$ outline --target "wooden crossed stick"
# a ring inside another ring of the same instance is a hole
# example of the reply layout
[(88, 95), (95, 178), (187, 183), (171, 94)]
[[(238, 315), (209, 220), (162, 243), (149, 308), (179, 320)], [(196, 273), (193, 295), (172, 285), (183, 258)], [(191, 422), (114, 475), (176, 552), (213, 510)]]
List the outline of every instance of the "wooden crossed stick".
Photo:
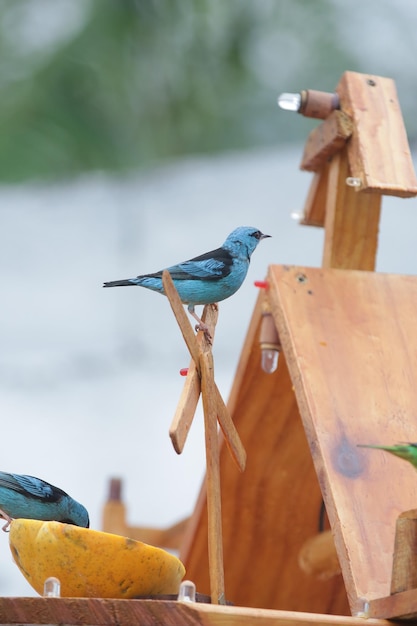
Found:
[[(219, 422), (226, 445), (241, 472), (246, 468), (246, 453), (228, 410), (214, 380), (214, 365), (211, 345), (206, 339), (203, 332), (199, 332), (196, 336), (184, 309), (169, 272), (165, 270), (162, 277), (164, 290), (175, 316), (192, 359), (188, 371), (184, 387), (170, 430), (170, 436), (176, 453), (182, 453), (201, 393), (203, 405), (205, 432), (206, 462), (206, 479), (208, 522), (208, 543), (211, 597), (212, 604), (225, 604), (220, 483), (219, 458), (219, 440), (217, 422)], [(214, 331), (218, 316), (218, 308), (216, 304), (205, 306), (202, 319), (209, 327), (211, 337), (214, 337)]]

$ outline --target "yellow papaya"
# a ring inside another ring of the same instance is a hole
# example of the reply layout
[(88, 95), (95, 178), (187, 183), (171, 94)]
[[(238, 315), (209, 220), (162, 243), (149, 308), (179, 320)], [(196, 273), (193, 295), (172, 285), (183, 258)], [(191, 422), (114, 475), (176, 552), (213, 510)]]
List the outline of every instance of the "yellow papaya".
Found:
[(71, 597), (130, 598), (143, 595), (176, 594), (186, 570), (179, 559), (164, 550), (121, 536), (53, 521), (43, 521), (24, 519), (14, 519), (10, 524), (9, 543), (13, 557), (21, 572), (36, 591), (42, 595), (44, 582), (47, 578), (53, 576), (59, 579), (61, 584), (61, 597)]

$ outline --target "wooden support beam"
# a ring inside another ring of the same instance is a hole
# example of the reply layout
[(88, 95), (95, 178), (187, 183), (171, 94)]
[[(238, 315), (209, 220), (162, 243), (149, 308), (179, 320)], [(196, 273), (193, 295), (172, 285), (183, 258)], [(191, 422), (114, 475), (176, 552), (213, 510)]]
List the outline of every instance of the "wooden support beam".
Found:
[(330, 163), (326, 162), (320, 171), (315, 173), (312, 179), (304, 208), (302, 218), (299, 224), (312, 226), (323, 227), (325, 222), (326, 209)]
[[(173, 419), (169, 430), (169, 434), (174, 448), (177, 454), (182, 454), (188, 434), (192, 424), (201, 393), (201, 387), (200, 374), (196, 363), (192, 357), (191, 359), (182, 393)], [(215, 329), (218, 318), (218, 307), (205, 306), (202, 317), (202, 321), (207, 324), (212, 338), (214, 339)], [(204, 333), (197, 333), (196, 340), (200, 350), (204, 339)]]
[[(165, 292), (177, 321), (190, 354), (195, 364), (196, 370), (201, 380), (201, 391), (204, 411), (206, 462), (206, 479), (207, 499), (209, 570), (211, 600), (213, 604), (225, 604), (224, 577), (222, 525), (221, 520), (221, 504), (219, 458), (219, 446), (217, 426), (217, 389), (214, 379), (214, 364), (211, 349), (211, 339), (204, 333), (199, 333), (205, 338), (198, 344), (169, 272), (164, 270), (162, 277)], [(231, 435), (239, 438), (232, 428)], [(217, 310), (217, 305), (212, 305), (213, 309)]]
[(350, 175), (349, 167), (345, 149), (333, 157), (328, 172), (328, 188), (326, 201), (325, 224), (325, 238), (323, 256), (323, 267), (343, 269), (358, 269), (371, 271), (375, 269), (381, 204), (381, 195), (358, 192), (346, 184), (346, 180)]
[(213, 373), (214, 368), (211, 350), (207, 349), (202, 354), (200, 360), (202, 397), (204, 413), (206, 452), (206, 485), (208, 520), (208, 557), (210, 581), (211, 600), (213, 604), (225, 604), (223, 552), (223, 537), (221, 513), (220, 467), (219, 462), (219, 439), (217, 427), (217, 418), (216, 397)]
[[(207, 359), (211, 353), (211, 345), (202, 332), (198, 332), (198, 338), (194, 334), (190, 322), (185, 312), (169, 272), (164, 269), (163, 278), (164, 289), (173, 311), (194, 364), (188, 371), (186, 384), (170, 428), (170, 436), (177, 453), (181, 453), (190, 427), (193, 419), (198, 400), (197, 394), (203, 393), (200, 378), (202, 380), (201, 359)], [(214, 365), (211, 361), (211, 368), (206, 368), (206, 372), (213, 379), (209, 386), (215, 396), (215, 412), (230, 452), (240, 471), (244, 470), (246, 462), (246, 454), (237, 431), (214, 380)], [(206, 305), (203, 317), (208, 322), (209, 328), (214, 328), (217, 322), (218, 308), (216, 304)], [(211, 342), (215, 335), (211, 334)]]

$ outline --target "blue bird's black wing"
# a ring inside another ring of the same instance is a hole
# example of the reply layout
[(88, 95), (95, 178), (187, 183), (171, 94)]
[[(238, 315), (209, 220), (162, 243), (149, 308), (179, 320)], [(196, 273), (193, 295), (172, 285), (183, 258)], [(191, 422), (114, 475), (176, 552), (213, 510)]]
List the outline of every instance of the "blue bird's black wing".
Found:
[(213, 251), (205, 253), (187, 261), (181, 263), (175, 266), (168, 268), (172, 278), (176, 280), (217, 280), (225, 277), (229, 275), (231, 271), (233, 263), (233, 257), (229, 252), (221, 247)]
[(2, 472), (0, 472), (0, 487), (6, 488), (19, 493), (51, 502), (54, 502), (60, 499), (63, 495), (67, 495), (64, 491), (42, 480), (32, 476), (26, 475), (11, 474)]

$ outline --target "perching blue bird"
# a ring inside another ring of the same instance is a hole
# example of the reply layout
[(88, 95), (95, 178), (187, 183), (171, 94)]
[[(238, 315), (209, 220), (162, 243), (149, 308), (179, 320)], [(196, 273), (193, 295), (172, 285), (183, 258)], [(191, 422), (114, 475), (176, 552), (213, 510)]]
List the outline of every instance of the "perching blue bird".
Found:
[[(261, 240), (270, 236), (253, 227), (238, 227), (228, 236), (223, 245), (219, 248), (173, 266), (167, 268), (182, 302), (188, 305), (188, 311), (198, 322), (195, 330), (201, 330), (210, 338), (207, 325), (202, 322), (195, 312), (195, 305), (213, 304), (228, 298), (238, 290), (244, 281), (249, 267), (251, 255)], [(129, 286), (141, 286), (163, 294), (162, 270), (155, 273), (138, 276), (130, 279), (105, 282), (103, 287)]]
[(64, 491), (38, 478), (31, 476), (0, 472), (0, 516), (6, 520), (3, 530), (7, 529), (13, 518), (20, 518), (63, 522), (83, 527), (89, 528), (89, 516), (85, 507), (73, 499)]

